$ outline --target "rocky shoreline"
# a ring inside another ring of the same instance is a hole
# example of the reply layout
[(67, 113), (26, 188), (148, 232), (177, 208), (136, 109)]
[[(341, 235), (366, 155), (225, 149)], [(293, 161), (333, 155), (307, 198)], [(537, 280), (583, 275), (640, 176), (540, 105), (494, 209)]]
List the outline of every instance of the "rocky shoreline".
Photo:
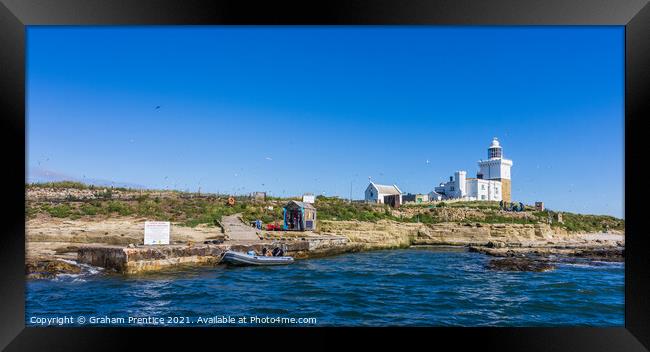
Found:
[[(396, 209), (385, 205), (351, 202), (335, 197), (318, 197), (315, 204), (319, 212), (315, 232), (266, 231), (251, 228), (250, 221), (258, 218), (269, 225), (282, 219), (282, 206), (291, 199), (257, 199), (237, 196), (235, 205), (224, 195), (172, 191), (136, 190), (96, 187), (73, 182), (26, 185), (26, 272), (29, 277), (50, 277), (58, 273), (75, 275), (74, 263), (130, 272), (157, 270), (179, 264), (202, 265), (217, 262), (218, 253), (227, 248), (243, 250), (278, 243), (292, 248), (286, 252), (297, 259), (315, 258), (351, 252), (403, 248), (420, 245), (461, 247), (500, 259), (512, 259), (510, 267), (528, 270), (548, 270), (542, 265), (525, 265), (524, 260), (562, 257), (566, 260), (592, 260), (623, 261), (625, 220), (609, 216), (578, 214), (537, 209), (529, 206), (522, 212), (503, 211), (497, 202), (471, 201), (403, 205)], [(144, 222), (148, 220), (171, 221), (172, 227), (170, 248), (146, 249), (142, 247)], [(222, 243), (224, 247), (213, 251), (202, 245)], [(507, 266), (508, 260), (493, 264), (494, 268)]]
[(26, 273), (28, 279), (51, 279), (61, 274), (77, 274), (81, 273), (81, 267), (61, 259), (38, 259), (27, 262), (25, 267)]
[[(386, 249), (407, 248), (414, 245), (445, 246), (455, 246), (494, 257), (486, 266), (489, 270), (543, 271), (552, 270), (558, 261), (624, 261), (624, 233), (608, 233), (586, 234), (561, 232), (546, 225), (440, 223), (436, 224), (404, 223), (383, 220), (375, 222), (347, 221), (321, 221), (319, 233), (301, 233), (299, 237), (288, 233), (272, 233), (279, 239), (270, 241), (267, 234), (261, 234), (261, 240), (248, 243), (226, 241), (221, 249), (254, 248), (272, 244), (286, 244), (290, 249), (287, 253), (298, 259), (323, 257), (352, 252)], [(222, 236), (220, 228), (206, 227), (189, 228), (176, 226), (174, 230), (175, 241), (174, 250), (143, 251), (132, 247), (140, 241), (143, 219), (130, 218), (97, 221), (69, 220), (63, 221), (44, 219), (40, 222), (28, 221), (26, 273), (29, 278), (51, 278), (61, 274), (76, 274), (80, 270), (70, 261), (103, 267), (108, 265), (100, 260), (96, 261), (82, 253), (89, 253), (88, 248), (105, 248), (107, 252), (129, 253), (132, 262), (120, 264), (130, 273), (157, 270), (174, 264), (207, 265), (219, 264), (215, 254), (203, 255), (196, 245), (217, 236)], [(192, 258), (179, 258), (177, 253), (190, 253), (181, 255)]]
[[(487, 246), (451, 246), (454, 247), (465, 248), (469, 251), (483, 254), (493, 257), (486, 265), (487, 269), (498, 271), (519, 271), (542, 272), (554, 270), (559, 263), (612, 262), (624, 262), (624, 247), (597, 247), (583, 248), (550, 247), (508, 248), (495, 248)], [(76, 262), (63, 259), (43, 258), (38, 258), (26, 262), (26, 274), (29, 279), (51, 279), (62, 274), (80, 274), (82, 270)], [(127, 266), (129, 270), (123, 271), (108, 267), (113, 271), (133, 274), (159, 270), (166, 266), (164, 264), (217, 265), (221, 263), (218, 255), (193, 258), (185, 262), (166, 257), (153, 260), (141, 260)], [(289, 251), (289, 254), (293, 255), (298, 259), (308, 259), (326, 257), (340, 254), (372, 250), (355, 244), (346, 244), (344, 245), (336, 245), (311, 251), (307, 249)], [(260, 246), (239, 245), (237, 246), (227, 246), (228, 249), (241, 250)], [(79, 257), (86, 256), (94, 247), (81, 247)], [(446, 245), (430, 245), (427, 247), (450, 247)], [(85, 263), (100, 265), (98, 262), (86, 261)], [(218, 252), (223, 253), (225, 247)], [(153, 251), (147, 249), (148, 254)], [(135, 250), (131, 248), (127, 250)]]
[(593, 262), (624, 262), (624, 258), (625, 250), (620, 242), (613, 246), (592, 245), (590, 246), (566, 246), (514, 248), (502, 247), (496, 249), (492, 243), (485, 246), (470, 246), (468, 251), (480, 253), (495, 257), (485, 266), (489, 269), (501, 271), (524, 271), (541, 272), (554, 270), (557, 264)]
[(558, 256), (570, 258), (577, 258), (601, 261), (605, 261), (620, 262), (624, 261), (624, 247), (620, 246), (610, 246), (572, 247), (531, 247), (523, 248), (519, 247), (509, 248), (495, 248), (487, 246), (470, 246), (469, 250), (473, 252), (477, 252), (496, 257), (529, 257), (533, 256), (542, 257), (556, 257)]

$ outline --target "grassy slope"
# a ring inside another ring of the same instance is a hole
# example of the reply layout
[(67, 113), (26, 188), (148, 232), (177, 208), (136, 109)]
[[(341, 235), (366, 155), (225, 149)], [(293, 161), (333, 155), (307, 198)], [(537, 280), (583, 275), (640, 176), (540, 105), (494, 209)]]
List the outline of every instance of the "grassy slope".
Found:
[[(195, 194), (165, 191), (165, 197), (158, 197), (161, 191), (139, 191), (133, 200), (115, 200), (110, 190), (104, 191), (103, 187), (94, 187), (74, 182), (61, 182), (56, 183), (26, 185), (28, 189), (42, 187), (54, 189), (88, 189), (96, 191), (101, 199), (84, 201), (78, 200), (71, 197), (62, 202), (26, 202), (26, 215), (29, 219), (40, 213), (55, 217), (77, 219), (83, 217), (114, 216), (138, 216), (156, 220), (167, 220), (187, 226), (195, 226), (199, 224), (216, 225), (224, 215), (242, 213), (246, 221), (260, 219), (265, 223), (282, 222), (282, 206), (290, 199), (270, 198), (263, 202), (254, 202), (246, 197), (238, 197), (235, 206), (227, 206), (227, 196), (205, 196), (199, 197)], [(549, 216), (555, 218), (555, 213), (550, 211), (536, 212), (527, 206), (525, 218), (520, 214), (501, 212), (497, 202), (461, 202), (430, 204), (406, 205), (398, 212), (392, 211), (389, 207), (356, 202), (350, 203), (339, 198), (318, 196), (315, 206), (318, 210), (318, 220), (354, 220), (375, 222), (384, 219), (405, 222), (437, 223), (449, 221), (447, 214), (451, 212), (464, 214), (457, 221), (477, 223), (545, 223)], [(552, 223), (571, 231), (595, 232), (608, 229), (624, 230), (624, 221), (610, 216), (585, 215), (562, 212), (564, 224)], [(118, 190), (128, 192), (128, 188)]]

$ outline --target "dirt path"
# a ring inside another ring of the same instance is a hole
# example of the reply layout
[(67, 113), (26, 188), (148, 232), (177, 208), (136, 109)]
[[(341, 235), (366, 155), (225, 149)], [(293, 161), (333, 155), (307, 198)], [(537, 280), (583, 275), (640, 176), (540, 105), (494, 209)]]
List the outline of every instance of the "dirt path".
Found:
[(259, 240), (256, 229), (250, 226), (243, 223), (241, 219), (241, 214), (236, 214), (232, 215), (223, 217), (221, 223), (225, 231), (225, 235), (227, 236), (228, 240), (235, 241), (252, 241)]

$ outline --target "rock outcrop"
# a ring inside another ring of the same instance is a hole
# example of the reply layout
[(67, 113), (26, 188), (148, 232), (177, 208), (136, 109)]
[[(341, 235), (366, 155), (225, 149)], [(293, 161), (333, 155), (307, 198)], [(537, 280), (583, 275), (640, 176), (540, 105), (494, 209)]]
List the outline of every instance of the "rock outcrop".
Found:
[(378, 249), (401, 248), (410, 246), (418, 235), (418, 232), (424, 228), (423, 224), (405, 223), (399, 223), (391, 221), (368, 222), (354, 221), (320, 221), (320, 232), (324, 233), (342, 236), (348, 239), (348, 246), (356, 246), (359, 250)]
[(440, 223), (436, 224), (406, 223), (382, 220), (375, 223), (354, 221), (320, 221), (320, 228), (322, 232), (340, 235), (348, 238), (351, 243), (358, 244), (365, 248), (397, 248), (412, 245), (436, 245), (485, 246), (489, 244), (493, 247), (516, 247), (529, 246), (533, 244), (546, 244), (558, 242), (581, 242), (585, 241), (575, 234), (570, 234), (561, 229), (552, 228), (546, 224), (492, 224), (470, 223)]
[[(173, 244), (166, 246), (147, 247), (141, 246), (143, 219), (130, 218), (106, 219), (99, 221), (59, 219), (37, 217), (27, 222), (27, 258), (35, 258), (69, 256), (70, 251), (77, 251), (77, 262), (124, 273), (135, 273), (157, 270), (179, 264), (215, 264), (220, 261), (222, 253), (230, 249), (244, 252), (250, 249), (261, 251), (263, 246), (273, 246), (281, 242), (286, 247), (284, 252), (298, 259), (327, 256), (341, 253), (380, 249), (404, 248), (413, 245), (449, 245), (470, 247), (470, 250), (493, 256), (511, 258), (558, 255), (584, 260), (622, 260), (624, 252), (624, 234), (602, 233), (585, 234), (569, 233), (562, 229), (544, 224), (504, 224), (453, 222), (429, 224), (383, 220), (375, 222), (320, 220), (319, 225), (320, 233), (301, 233), (297, 236), (282, 235), (279, 239), (269, 237), (253, 241), (228, 241), (222, 244), (211, 244), (209, 240), (223, 235), (219, 229), (198, 226), (194, 228), (176, 226), (172, 234)], [(76, 268), (63, 268), (60, 263), (50, 264), (27, 260), (27, 272), (36, 276), (57, 272), (73, 272)], [(494, 266), (520, 268), (527, 267), (519, 262), (498, 262)]]
[(510, 247), (492, 248), (485, 246), (470, 246), (468, 251), (477, 252), (496, 257), (541, 257), (560, 256), (566, 259), (576, 259), (618, 262), (624, 261), (624, 248), (614, 244), (607, 244), (590, 243), (586, 244), (574, 244), (547, 246), (508, 248)]
[(62, 260), (39, 259), (28, 262), (25, 267), (27, 277), (31, 279), (41, 279), (52, 278), (60, 274), (79, 274), (81, 271), (80, 267)]
[(93, 189), (59, 188), (40, 188), (29, 188), (26, 192), (26, 199), (30, 201), (49, 201), (56, 202), (76, 200), (84, 200), (113, 199), (126, 200), (135, 199), (140, 196), (140, 193), (133, 191), (124, 191), (115, 189), (99, 187)]
[(553, 269), (544, 265), (537, 265), (538, 258), (547, 258), (552, 255), (568, 258), (607, 261), (622, 261), (624, 256), (624, 235), (620, 233), (583, 234), (579, 233), (569, 233), (562, 229), (552, 227), (546, 224), (493, 224), (471, 223), (440, 223), (436, 224), (406, 223), (382, 220), (375, 223), (354, 221), (321, 221), (321, 231), (343, 236), (349, 239), (348, 247), (365, 250), (407, 247), (411, 245), (441, 245), (468, 246), (470, 250), (493, 256), (519, 259), (514, 261), (494, 262), (490, 268), (498, 270), (525, 270), (540, 271)]
[(545, 261), (528, 258), (505, 258), (503, 259), (492, 259), (486, 266), (488, 269), (502, 271), (525, 271), (540, 272), (549, 271), (555, 269), (555, 265), (551, 263)]

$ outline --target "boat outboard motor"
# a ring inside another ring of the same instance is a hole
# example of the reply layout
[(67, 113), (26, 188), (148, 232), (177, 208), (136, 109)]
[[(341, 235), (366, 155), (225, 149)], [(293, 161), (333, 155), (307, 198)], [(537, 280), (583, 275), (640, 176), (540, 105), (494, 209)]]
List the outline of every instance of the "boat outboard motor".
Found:
[(272, 254), (274, 257), (281, 256), (280, 253), (281, 252), (281, 248), (279, 247), (277, 247), (273, 249)]

